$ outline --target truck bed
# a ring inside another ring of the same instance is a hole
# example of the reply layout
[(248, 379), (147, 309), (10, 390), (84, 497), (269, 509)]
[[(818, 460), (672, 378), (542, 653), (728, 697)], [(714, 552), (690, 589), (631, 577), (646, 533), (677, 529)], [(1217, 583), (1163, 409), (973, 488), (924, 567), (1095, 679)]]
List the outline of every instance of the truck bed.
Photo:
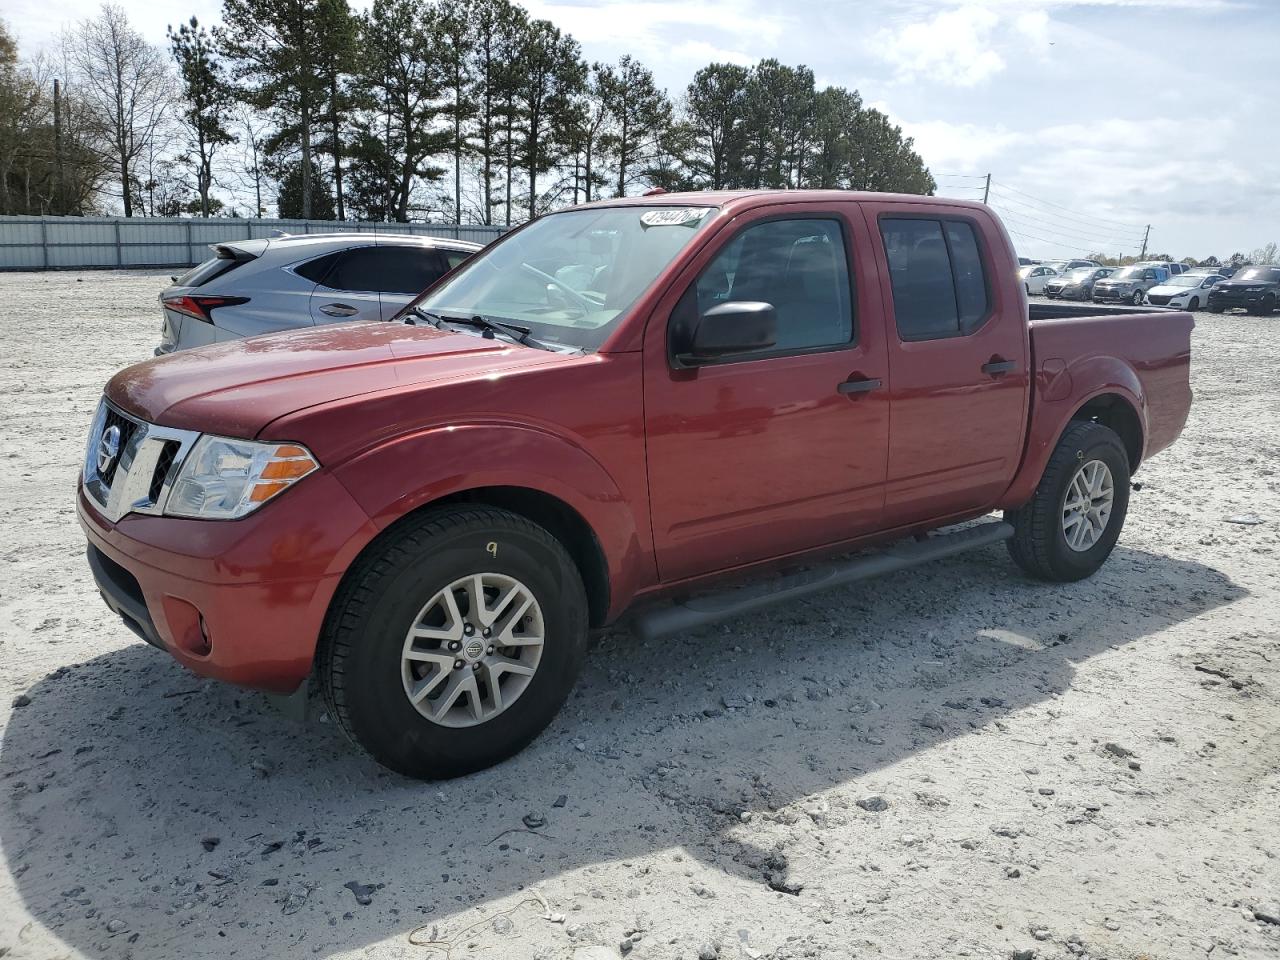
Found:
[(1037, 373), (1032, 402), (1033, 423), (1042, 428), (1062, 414), (1062, 406), (1076, 407), (1096, 396), (1115, 393), (1132, 403), (1142, 423), (1143, 460), (1169, 445), (1179, 435), (1189, 413), (1192, 396), (1189, 383), (1190, 335), (1195, 323), (1190, 313), (1164, 308), (1140, 307), (1102, 307), (1091, 304), (1069, 305), (1031, 303), (1029, 312), (1032, 367)]

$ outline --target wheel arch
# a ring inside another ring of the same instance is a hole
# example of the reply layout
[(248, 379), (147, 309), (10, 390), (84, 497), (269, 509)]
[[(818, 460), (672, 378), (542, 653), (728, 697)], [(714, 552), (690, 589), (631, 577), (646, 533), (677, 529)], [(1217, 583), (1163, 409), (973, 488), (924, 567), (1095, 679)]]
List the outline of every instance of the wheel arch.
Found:
[(1120, 393), (1106, 392), (1094, 396), (1079, 406), (1059, 433), (1059, 437), (1073, 422), (1086, 421), (1097, 422), (1108, 427), (1119, 436), (1126, 449), (1131, 473), (1136, 472), (1142, 460), (1145, 442), (1145, 431), (1139, 414), (1133, 403)]

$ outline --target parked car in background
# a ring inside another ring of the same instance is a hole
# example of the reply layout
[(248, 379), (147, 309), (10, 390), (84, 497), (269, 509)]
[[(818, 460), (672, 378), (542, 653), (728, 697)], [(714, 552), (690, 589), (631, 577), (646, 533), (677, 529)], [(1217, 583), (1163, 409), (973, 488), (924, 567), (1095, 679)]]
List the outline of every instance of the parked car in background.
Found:
[(1113, 267), (1077, 267), (1062, 275), (1049, 279), (1044, 288), (1045, 295), (1051, 298), (1090, 300), (1095, 285), (1098, 280), (1106, 277), (1113, 273)]
[(1098, 267), (1102, 265), (1096, 261), (1085, 259), (1071, 259), (1067, 260), (1050, 261), (1045, 264), (1050, 266), (1059, 274), (1064, 274), (1070, 270), (1085, 267)]
[(1163, 268), (1135, 264), (1120, 268), (1104, 279), (1095, 283), (1092, 298), (1095, 302), (1124, 301), (1137, 305), (1144, 301), (1146, 291), (1166, 281), (1169, 277), (1169, 272)]
[(328, 233), (229, 242), (211, 245), (214, 256), (181, 276), (159, 296), (164, 318), (157, 355), (242, 337), (287, 329), (352, 320), (389, 320), (416, 296), (482, 247), (478, 244), (442, 238), (358, 233)]
[(1141, 261), (1135, 264), (1135, 266), (1152, 267), (1164, 269), (1171, 277), (1179, 275), (1191, 269), (1187, 264), (1179, 262), (1173, 262), (1157, 260), (1150, 261)]
[(1167, 306), (1185, 310), (1200, 310), (1208, 305), (1210, 292), (1215, 285), (1225, 279), (1219, 275), (1203, 275), (1190, 272), (1186, 272), (1180, 275), (1169, 278), (1166, 282), (1147, 291), (1146, 299), (1149, 304), (1157, 306)]
[[(134, 365), (111, 378), (91, 427), (77, 500), (90, 568), (106, 603), (139, 635), (200, 675), (288, 694), (316, 678), (332, 722), (386, 766), (413, 777), (451, 777), (489, 766), (525, 747), (560, 711), (586, 658), (589, 628), (614, 624), (636, 604), (634, 627), (649, 639), (752, 613), (769, 604), (799, 605), (814, 593), (1002, 541), (1029, 576), (1067, 583), (1092, 575), (1111, 554), (1126, 518), (1132, 473), (1179, 436), (1190, 410), (1191, 315), (1025, 302), (1006, 232), (991, 209), (973, 202), (877, 193), (788, 190), (678, 194), (611, 200), (546, 214), (491, 245), (408, 308), (406, 322), (296, 331)], [(803, 555), (804, 569), (744, 586), (741, 575), (792, 568)], [(1004, 517), (956, 529), (999, 508)]]
[(1211, 312), (1220, 313), (1230, 309), (1246, 309), (1250, 314), (1269, 315), (1274, 312), (1280, 300), (1280, 265), (1260, 265), (1240, 268), (1231, 278), (1222, 280), (1209, 291), (1208, 306)]
[(1051, 267), (1043, 265), (1023, 266), (1019, 269), (1019, 275), (1023, 282), (1028, 295), (1038, 296), (1044, 294), (1046, 284), (1049, 280), (1058, 276), (1057, 272)]

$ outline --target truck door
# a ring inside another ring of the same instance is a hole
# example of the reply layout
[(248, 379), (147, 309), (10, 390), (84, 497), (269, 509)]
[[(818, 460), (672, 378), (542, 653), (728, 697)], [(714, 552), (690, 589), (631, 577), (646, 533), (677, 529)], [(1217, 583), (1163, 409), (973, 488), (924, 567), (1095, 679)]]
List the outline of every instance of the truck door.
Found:
[(1021, 456), (1028, 405), (1029, 338), (1021, 287), (1006, 252), (990, 248), (985, 238), (999, 235), (997, 225), (984, 211), (923, 204), (869, 203), (863, 205), (869, 227), (880, 240), (877, 249), (889, 318), (887, 329), (892, 426), (886, 483), (885, 521), (888, 527), (991, 507), (1011, 480)]
[[(878, 291), (859, 282), (855, 251), (866, 251), (871, 239), (854, 206), (789, 204), (755, 210), (720, 231), (679, 276), (647, 325), (645, 349), (645, 416), (652, 522), (660, 577), (671, 581), (843, 540), (876, 525), (882, 504), (888, 433), (887, 368), (883, 331), (877, 315)], [(769, 302), (777, 310), (777, 344), (683, 369), (671, 357), (672, 335), (716, 305), (739, 301)]]

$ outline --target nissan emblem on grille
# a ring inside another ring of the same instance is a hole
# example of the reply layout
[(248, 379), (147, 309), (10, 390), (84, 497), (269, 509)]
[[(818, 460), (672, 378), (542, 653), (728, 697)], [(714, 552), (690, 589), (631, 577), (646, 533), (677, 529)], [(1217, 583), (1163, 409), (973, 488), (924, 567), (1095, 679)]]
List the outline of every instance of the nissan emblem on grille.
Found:
[(103, 432), (97, 448), (97, 469), (100, 474), (105, 474), (110, 468), (119, 453), (121, 432), (118, 426), (112, 425)]

